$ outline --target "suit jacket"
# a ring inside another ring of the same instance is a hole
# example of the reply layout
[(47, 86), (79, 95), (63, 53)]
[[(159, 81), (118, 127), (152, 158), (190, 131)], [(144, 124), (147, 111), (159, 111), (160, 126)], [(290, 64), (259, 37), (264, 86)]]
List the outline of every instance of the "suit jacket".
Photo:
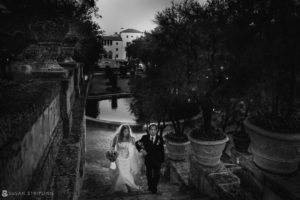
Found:
[[(142, 137), (138, 142), (140, 141), (143, 145), (145, 150), (146, 150), (147, 154), (145, 157), (145, 164), (148, 165), (153, 165), (159, 167), (164, 160), (164, 141), (162, 137), (158, 135), (156, 135), (155, 142), (153, 143), (150, 139), (150, 135), (149, 134), (142, 136)], [(140, 150), (139, 146), (138, 149), (139, 150)]]

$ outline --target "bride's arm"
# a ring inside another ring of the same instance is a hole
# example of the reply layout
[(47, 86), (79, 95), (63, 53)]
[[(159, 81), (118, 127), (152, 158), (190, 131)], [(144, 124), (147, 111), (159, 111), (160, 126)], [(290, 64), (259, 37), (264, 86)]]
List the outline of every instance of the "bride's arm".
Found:
[(130, 141), (134, 146), (135, 144), (135, 139), (136, 138), (132, 137), (131, 136)]
[(112, 141), (111, 146), (111, 151), (114, 151), (115, 150), (115, 146), (117, 142), (117, 136), (115, 136)]

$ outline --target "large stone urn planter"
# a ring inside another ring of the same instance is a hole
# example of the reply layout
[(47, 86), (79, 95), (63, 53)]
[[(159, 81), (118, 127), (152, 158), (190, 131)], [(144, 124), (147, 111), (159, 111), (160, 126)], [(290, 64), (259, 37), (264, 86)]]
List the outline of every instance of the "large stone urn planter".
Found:
[(245, 128), (250, 137), (251, 142), (250, 145), (250, 150), (253, 155), (253, 160), (256, 165), (266, 170), (277, 173), (284, 174), (290, 174), (298, 169), (298, 165), (300, 161), (300, 133), (295, 134), (279, 133), (268, 131), (257, 126), (256, 126), (247, 120), (244, 122)]
[(186, 159), (188, 154), (188, 150), (190, 145), (190, 142), (189, 141), (185, 142), (175, 142), (168, 139), (166, 139), (166, 148), (168, 152), (168, 158), (172, 160), (178, 161), (182, 161)]
[(196, 139), (192, 137), (192, 133), (193, 131), (188, 132), (188, 137), (190, 141), (191, 145), (191, 152), (195, 157), (199, 163), (205, 166), (211, 167), (215, 167), (219, 165), (221, 156), (226, 144), (226, 142), (230, 139), (226, 136), (224, 139), (220, 140), (212, 141), (207, 141)]

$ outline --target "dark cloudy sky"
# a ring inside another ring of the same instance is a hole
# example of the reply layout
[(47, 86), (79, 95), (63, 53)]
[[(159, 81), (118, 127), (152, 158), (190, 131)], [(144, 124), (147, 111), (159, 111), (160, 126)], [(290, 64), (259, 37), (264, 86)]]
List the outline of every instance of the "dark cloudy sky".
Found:
[[(155, 13), (162, 10), (167, 7), (171, 5), (172, 0), (98, 0), (97, 5), (99, 8), (99, 14), (103, 17), (97, 20), (102, 30), (104, 30), (106, 35), (108, 34), (112, 34), (115, 32), (120, 32), (122, 27), (125, 29), (128, 28), (132, 28), (137, 29), (141, 31), (148, 31), (152, 29), (156, 26), (153, 21), (155, 17)], [(181, 0), (174, 0), (177, 1)], [(201, 1), (205, 0), (198, 0)]]

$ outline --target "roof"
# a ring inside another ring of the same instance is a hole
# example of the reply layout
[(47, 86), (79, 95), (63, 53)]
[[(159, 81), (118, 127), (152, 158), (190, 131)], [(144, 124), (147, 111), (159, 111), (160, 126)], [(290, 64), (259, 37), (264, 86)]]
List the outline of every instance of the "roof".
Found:
[(120, 32), (121, 33), (142, 33), (142, 32), (135, 29), (126, 29)]
[(122, 38), (120, 36), (112, 35), (110, 36), (102, 36), (103, 40), (107, 40), (118, 41), (122, 41)]

